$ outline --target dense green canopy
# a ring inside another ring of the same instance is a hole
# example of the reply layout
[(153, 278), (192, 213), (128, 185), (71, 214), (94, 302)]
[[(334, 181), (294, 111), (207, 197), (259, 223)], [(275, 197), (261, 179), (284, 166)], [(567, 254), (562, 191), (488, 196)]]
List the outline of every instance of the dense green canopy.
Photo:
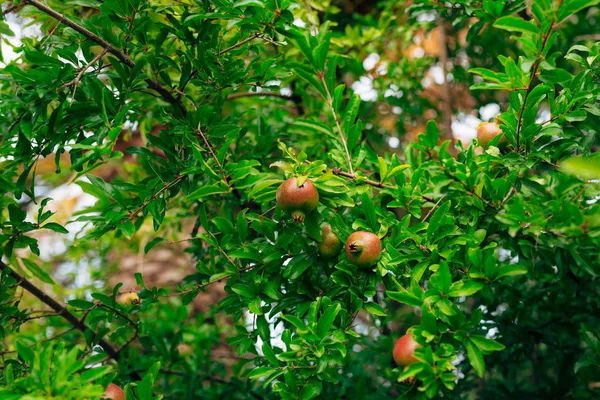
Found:
[[(251, 0), (12, 0), (2, 5), (0, 92), (0, 399), (98, 399), (111, 382), (124, 389), (128, 399), (468, 399), (594, 398), (600, 396), (600, 183), (600, 9), (598, 0), (471, 1)], [(409, 332), (418, 345), (398, 350), (399, 367), (391, 357), (397, 339)], [(477, 140), (477, 126), (483, 120), (502, 133)], [(288, 178), (297, 178), (278, 195), (276, 190)]]

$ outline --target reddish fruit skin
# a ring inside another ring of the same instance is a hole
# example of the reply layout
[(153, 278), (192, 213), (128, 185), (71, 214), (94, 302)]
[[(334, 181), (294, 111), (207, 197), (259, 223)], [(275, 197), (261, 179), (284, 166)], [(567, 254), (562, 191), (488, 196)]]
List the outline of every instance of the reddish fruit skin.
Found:
[(322, 241), (318, 245), (318, 250), (320, 255), (324, 258), (331, 258), (337, 256), (340, 252), (342, 248), (342, 243), (339, 239), (337, 235), (333, 232), (332, 233), (331, 225), (327, 224), (322, 227), (321, 232)]
[(298, 186), (296, 178), (290, 178), (281, 184), (276, 193), (276, 200), (278, 205), (283, 211), (291, 213), (294, 221), (297, 222), (303, 222), (304, 220), (305, 213), (312, 211), (318, 205), (319, 199), (318, 191), (310, 180), (307, 179), (301, 186)]
[(351, 234), (346, 241), (345, 252), (347, 258), (349, 262), (360, 267), (370, 267), (377, 263), (381, 255), (381, 241), (375, 234), (368, 232), (358, 231)]
[(502, 136), (497, 145), (501, 147), (508, 143), (508, 142), (502, 131), (499, 126), (495, 123), (483, 122), (479, 124), (477, 131), (477, 138), (479, 143), (484, 149), (488, 148), (489, 144), (496, 136), (501, 135)]
[(104, 394), (104, 398), (106, 399), (117, 400), (126, 400), (126, 396), (124, 391), (118, 386), (114, 384), (110, 383), (112, 384), (109, 384)]
[(421, 346), (413, 339), (412, 334), (409, 333), (399, 338), (396, 342), (394, 346), (393, 353), (393, 357), (398, 366), (405, 367), (413, 363), (419, 361), (414, 357), (415, 349)]

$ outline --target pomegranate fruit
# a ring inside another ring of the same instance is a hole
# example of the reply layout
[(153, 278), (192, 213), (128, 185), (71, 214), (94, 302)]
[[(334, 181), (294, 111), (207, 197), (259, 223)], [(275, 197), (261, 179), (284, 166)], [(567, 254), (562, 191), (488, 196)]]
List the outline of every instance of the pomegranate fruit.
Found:
[(483, 122), (478, 125), (477, 131), (477, 138), (480, 146), (487, 150), (489, 144), (496, 136), (501, 135), (502, 136), (498, 143), (499, 147), (505, 146), (508, 142), (500, 127), (495, 123)]
[(332, 232), (331, 225), (327, 224), (322, 227), (321, 232), (322, 241), (318, 245), (318, 250), (320, 255), (324, 258), (331, 258), (337, 256), (340, 252), (342, 247), (342, 243), (337, 236), (334, 232)]
[(381, 255), (381, 241), (375, 234), (368, 232), (358, 231), (351, 234), (346, 241), (345, 252), (347, 258), (349, 262), (360, 267), (370, 267), (377, 263)]
[(399, 338), (396, 342), (393, 349), (393, 357), (398, 366), (405, 367), (413, 363), (419, 361), (414, 357), (415, 349), (421, 346), (413, 339), (412, 334), (409, 333)]
[(298, 178), (290, 178), (281, 184), (276, 193), (276, 200), (278, 205), (283, 211), (291, 213), (294, 221), (299, 223), (304, 221), (305, 213), (312, 211), (318, 205), (319, 197), (317, 190), (311, 181), (307, 179), (305, 182), (298, 186)]
[(124, 391), (118, 386), (112, 383), (110, 383), (105, 391), (104, 395), (103, 396), (104, 399), (119, 400), (126, 400), (126, 396)]

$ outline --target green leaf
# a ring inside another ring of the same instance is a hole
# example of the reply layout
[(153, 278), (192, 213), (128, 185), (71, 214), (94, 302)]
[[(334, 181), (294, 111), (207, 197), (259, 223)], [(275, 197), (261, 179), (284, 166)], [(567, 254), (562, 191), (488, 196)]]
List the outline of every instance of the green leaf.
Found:
[(37, 278), (46, 283), (51, 284), (55, 284), (55, 283), (51, 276), (45, 271), (40, 268), (35, 262), (30, 260), (26, 258), (22, 258), (21, 260), (25, 265), (28, 270)]
[(384, 310), (379, 304), (373, 302), (369, 302), (364, 304), (364, 306), (365, 310), (371, 314), (379, 316), (387, 316), (386, 312)]
[(322, 382), (317, 380), (313, 379), (303, 387), (300, 393), (299, 400), (309, 400), (317, 397), (321, 393), (322, 389)]
[(409, 305), (414, 306), (422, 306), (423, 302), (420, 298), (410, 293), (403, 288), (401, 288), (402, 290), (397, 292), (391, 291), (386, 292), (387, 297), (398, 302)]
[(477, 292), (483, 288), (485, 284), (475, 281), (472, 280), (468, 281), (460, 281), (453, 283), (447, 295), (453, 297), (469, 296)]
[(438, 282), (438, 287), (441, 292), (446, 294), (449, 292), (452, 280), (452, 277), (448, 266), (446, 262), (442, 262), (439, 267), (437, 272)]
[(267, 377), (276, 372), (276, 369), (271, 367), (261, 367), (254, 369), (249, 375), (249, 379), (253, 380)]
[(256, 294), (255, 293), (254, 288), (246, 284), (236, 284), (238, 285), (233, 285), (231, 289), (236, 293), (244, 297), (249, 298), (255, 298)]
[(467, 352), (467, 356), (470, 362), (476, 373), (479, 377), (483, 377), (485, 370), (485, 365), (482, 354), (478, 347), (470, 340), (466, 340), (465, 345)]
[(324, 98), (327, 98), (326, 92), (323, 85), (321, 81), (317, 79), (316, 75), (311, 71), (308, 70), (301, 66), (297, 66), (296, 68), (292, 68), (293, 73), (309, 83), (316, 89), (319, 91)]
[(561, 5), (559, 9), (558, 16), (556, 23), (557, 25), (570, 16), (586, 8), (596, 5), (600, 4), (600, 0), (565, 0), (564, 2), (560, 3)]
[(283, 275), (285, 278), (289, 278), (291, 280), (295, 280), (299, 278), (311, 265), (311, 261), (308, 255), (303, 254), (293, 258), (288, 264), (285, 268)]
[(294, 120), (293, 125), (302, 127), (310, 129), (317, 132), (323, 133), (327, 135), (332, 135), (334, 134), (330, 127), (319, 122), (308, 120)]
[(358, 115), (359, 110), (361, 102), (360, 95), (354, 94), (350, 99), (346, 107), (343, 118), (343, 129), (346, 133), (354, 123)]
[(280, 364), (279, 360), (277, 359), (273, 349), (269, 343), (265, 342), (264, 342), (262, 347), (262, 351), (266, 359), (271, 363), (277, 366), (281, 365)]
[(600, 153), (596, 153), (589, 157), (583, 156), (574, 156), (563, 161), (560, 166), (560, 170), (564, 173), (575, 176), (585, 180), (593, 180), (600, 179)]
[(379, 224), (377, 218), (375, 208), (370, 196), (367, 192), (362, 194), (361, 198), (363, 209), (365, 213), (367, 221), (370, 227), (373, 232), (378, 232), (379, 228)]
[(146, 254), (154, 247), (165, 240), (163, 237), (156, 237), (146, 244), (144, 248), (144, 253)]
[(111, 372), (112, 372), (112, 368), (109, 366), (101, 366), (103, 367), (92, 368), (88, 369), (81, 373), (82, 374), (78, 377), (83, 381), (91, 381), (99, 378)]
[(87, 310), (92, 308), (94, 307), (94, 303), (89, 301), (77, 299), (72, 299), (74, 300), (69, 300), (67, 303), (71, 306), (75, 308), (83, 310)]
[(295, 326), (298, 331), (304, 331), (306, 330), (306, 326), (302, 320), (295, 316), (291, 315), (283, 315), (282, 313), (281, 318), (289, 322), (294, 326)]
[(497, 270), (496, 277), (495, 279), (499, 279), (503, 277), (510, 276), (514, 276), (523, 275), (528, 273), (528, 269), (524, 266), (515, 264), (510, 264), (512, 265), (506, 265), (502, 267)]
[(490, 339), (482, 335), (473, 335), (473, 334), (468, 337), (479, 349), (485, 352), (501, 351), (505, 349), (505, 346), (498, 342), (492, 339)]
[(534, 22), (530, 21), (526, 21), (520, 17), (510, 16), (506, 16), (500, 18), (494, 22), (493, 26), (497, 28), (506, 30), (511, 32), (515, 32), (532, 33), (537, 34), (539, 33), (539, 29)]
[(0, 35), (10, 36), (10, 37), (14, 36), (14, 34), (7, 24), (1, 21), (0, 22)]
[(31, 348), (23, 344), (21, 341), (17, 340), (15, 344), (17, 352), (20, 358), (22, 358), (27, 364), (32, 365), (33, 365), (33, 361), (35, 356), (34, 350)]
[(40, 229), (49, 229), (56, 232), (66, 234), (70, 232), (58, 223), (50, 222), (40, 227)]
[(222, 183), (218, 183), (216, 184), (203, 186), (197, 189), (191, 193), (187, 196), (187, 201), (193, 201), (201, 199), (212, 195), (219, 194), (224, 194), (228, 193), (228, 188)]
[(257, 6), (261, 8), (264, 8), (265, 6), (264, 2), (259, 0), (237, 0), (233, 6), (235, 8), (246, 6)]
[(337, 302), (335, 305), (328, 308), (319, 319), (317, 325), (317, 334), (322, 340), (327, 335), (334, 321), (341, 309), (341, 305)]

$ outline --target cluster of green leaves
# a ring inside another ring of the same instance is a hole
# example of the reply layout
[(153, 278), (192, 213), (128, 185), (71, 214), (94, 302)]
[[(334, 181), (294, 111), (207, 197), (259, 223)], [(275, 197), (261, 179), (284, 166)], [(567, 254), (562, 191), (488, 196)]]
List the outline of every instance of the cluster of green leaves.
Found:
[[(462, 24), (477, 15), (470, 37), (492, 24), (488, 38), (508, 30), (518, 44), (498, 58), (503, 72), (481, 67), (470, 70), (484, 79), (471, 89), (509, 92), (506, 111), (497, 118), (511, 144), (500, 150), (497, 138), (482, 155), (472, 143), (458, 144), (459, 155), (452, 156), (451, 141), (442, 141), (435, 121), (403, 153), (377, 152), (370, 144), (384, 142), (372, 113), (377, 105), (364, 102), (341, 81), (365, 71), (348, 52), (374, 41), (383, 51), (387, 32), (409, 39), (413, 29), (398, 26), (396, 1), (381, 1), (382, 18), (360, 17), (355, 26), (346, 25), (331, 2), (311, 2), (317, 11), (287, 0), (215, 0), (191, 3), (104, 0), (47, 3), (83, 30), (62, 22), (43, 43), (27, 38), (20, 48), (21, 65), (13, 62), (0, 71), (1, 183), (0, 245), (11, 266), (55, 287), (52, 273), (22, 255), (25, 247), (39, 256), (37, 241), (26, 233), (45, 228), (66, 233), (45, 208), (49, 199), (39, 200), (37, 166), (42, 158), (53, 157), (58, 177), (69, 178), (98, 201), (76, 215), (87, 227), (73, 242), (81, 248), (100, 242), (101, 253), (124, 245), (149, 257), (177, 231), (191, 230), (187, 251), (194, 256), (196, 271), (174, 288), (146, 286), (143, 275), (136, 274), (141, 305), (119, 305), (117, 284), (110, 296), (93, 289), (90, 297), (68, 298), (69, 311), (86, 321), (85, 346), (90, 350), (103, 337), (120, 346), (119, 377), (130, 399), (153, 399), (157, 393), (198, 398), (343, 398), (404, 396), (408, 398), (561, 394), (582, 399), (593, 395), (597, 372), (597, 294), (599, 218), (596, 145), (598, 128), (600, 45), (576, 45), (567, 53), (551, 52), (570, 16), (580, 17), (594, 1), (533, 1), (529, 20), (517, 14), (526, 10), (525, 2), (460, 1), (451, 9), (425, 4), (411, 7), (412, 16), (433, 11)], [(33, 349), (16, 340), (18, 358), (7, 360), (0, 376), (6, 394), (87, 398), (101, 395), (100, 384), (86, 384), (101, 377), (102, 386), (116, 378), (107, 366), (87, 368), (106, 358), (47, 344)], [(342, 242), (355, 230), (371, 231), (381, 238), (385, 251), (374, 269), (360, 269), (341, 256), (327, 261), (316, 252), (323, 223), (329, 223)], [(310, 179), (319, 191), (320, 205), (299, 226), (274, 204), (277, 185), (292, 176)], [(418, 76), (432, 60), (393, 62), (377, 86), (396, 82), (408, 95), (385, 100), (406, 110), (401, 122), (421, 113), (428, 102), (415, 99), (422, 87)], [(391, 360), (393, 340), (408, 330), (421, 346), (411, 367), (396, 369)], [(224, 299), (210, 312), (190, 318), (187, 308), (207, 286), (226, 280)], [(215, 361), (210, 352), (225, 340), (239, 354), (234, 367)], [(7, 291), (0, 306), (8, 321), (23, 321), (26, 313)], [(51, 31), (57, 23), (34, 2), (20, 11)], [(137, 123), (143, 145), (130, 146), (122, 139), (129, 124)], [(124, 163), (115, 179), (97, 177), (105, 164)], [(39, 208), (36, 224), (27, 220), (23, 194)], [(39, 337), (63, 323), (51, 317)], [(66, 342), (81, 343), (81, 334), (64, 335)], [(551, 114), (546, 122), (536, 119), (543, 108)], [(189, 356), (178, 350), (183, 343), (194, 348)], [(3, 273), (2, 288), (16, 284)], [(292, 22), (301, 17), (311, 25), (303, 28)], [(292, 91), (291, 97), (277, 92), (284, 87)], [(0, 34), (12, 34), (3, 24)]]
[(4, 339), (8, 335), (13, 332), (18, 331), (21, 324), (24, 323), (28, 315), (27, 311), (19, 308), (19, 302), (15, 300), (15, 294), (17, 286), (16, 280), (10, 276), (8, 270), (4, 270), (0, 275), (0, 339)]
[[(108, 383), (112, 381), (116, 375), (113, 371), (113, 367), (108, 365), (98, 366), (98, 363), (104, 360), (105, 354), (90, 355), (77, 346), (68, 348), (66, 344), (40, 343), (29, 347), (17, 341), (16, 346), (19, 358), (10, 360), (5, 364), (3, 373), (4, 379), (0, 392), (3, 399), (14, 400), (24, 398), (39, 400), (51, 398), (61, 399), (82, 398), (101, 398)], [(144, 378), (138, 383), (127, 385), (125, 391), (127, 398), (132, 398), (148, 400), (158, 400), (163, 397), (153, 395), (153, 385), (161, 364), (157, 362), (147, 372)]]

